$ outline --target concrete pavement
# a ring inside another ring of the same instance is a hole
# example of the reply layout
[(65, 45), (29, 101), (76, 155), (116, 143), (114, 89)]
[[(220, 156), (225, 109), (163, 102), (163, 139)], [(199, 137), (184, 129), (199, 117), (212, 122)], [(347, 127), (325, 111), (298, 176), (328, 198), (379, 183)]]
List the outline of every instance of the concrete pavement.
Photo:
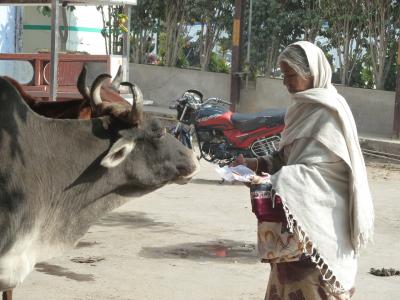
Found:
[[(133, 199), (121, 207), (108, 214), (94, 225), (78, 244), (76, 248), (59, 257), (38, 265), (21, 286), (15, 289), (14, 300), (106, 300), (111, 299), (128, 300), (263, 300), (270, 267), (258, 261), (256, 249), (256, 220), (251, 211), (248, 188), (240, 184), (220, 184), (213, 165), (202, 161), (200, 173), (187, 185), (170, 185), (140, 198)], [(398, 166), (368, 162), (368, 173), (375, 206), (375, 243), (361, 252), (354, 300), (389, 300), (400, 299), (400, 276), (386, 277), (377, 277), (368, 273), (370, 268), (400, 268), (400, 242), (398, 238), (400, 227), (400, 170)], [(90, 258), (104, 259), (90, 263)], [(76, 263), (83, 258), (89, 263)]]

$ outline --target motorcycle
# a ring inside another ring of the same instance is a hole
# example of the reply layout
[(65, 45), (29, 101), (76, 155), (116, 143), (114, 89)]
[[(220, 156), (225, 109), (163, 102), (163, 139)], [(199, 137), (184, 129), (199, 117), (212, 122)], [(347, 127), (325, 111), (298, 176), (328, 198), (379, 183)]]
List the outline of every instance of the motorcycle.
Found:
[(191, 89), (184, 92), (182, 96), (171, 105), (169, 109), (176, 109), (178, 122), (172, 129), (172, 134), (183, 143), (187, 147), (193, 149), (193, 136), (197, 139), (200, 152), (200, 159), (202, 158), (209, 162), (216, 163), (222, 166), (229, 164), (238, 156), (242, 153), (244, 157), (255, 157), (267, 155), (277, 150), (280, 139), (280, 134), (284, 127), (284, 121), (285, 109), (268, 109), (261, 112), (253, 113), (234, 113), (228, 109), (231, 103), (216, 97), (207, 98), (204, 102), (202, 93), (196, 90)]

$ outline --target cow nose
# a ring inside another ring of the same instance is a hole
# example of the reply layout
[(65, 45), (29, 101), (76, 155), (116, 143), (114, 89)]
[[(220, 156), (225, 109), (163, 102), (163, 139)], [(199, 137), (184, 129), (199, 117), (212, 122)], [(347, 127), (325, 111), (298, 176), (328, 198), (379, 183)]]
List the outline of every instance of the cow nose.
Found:
[(180, 184), (187, 184), (192, 178), (194, 176), (197, 174), (200, 168), (200, 165), (193, 151), (193, 156), (192, 156), (190, 161), (185, 165), (179, 166), (177, 166), (177, 171), (179, 172), (179, 176), (178, 180), (174, 181), (175, 183)]
[(185, 175), (184, 174), (184, 178), (190, 179), (191, 178), (198, 173), (200, 169), (200, 165), (198, 160), (194, 151), (192, 151), (190, 165), (187, 169), (189, 172), (189, 174)]

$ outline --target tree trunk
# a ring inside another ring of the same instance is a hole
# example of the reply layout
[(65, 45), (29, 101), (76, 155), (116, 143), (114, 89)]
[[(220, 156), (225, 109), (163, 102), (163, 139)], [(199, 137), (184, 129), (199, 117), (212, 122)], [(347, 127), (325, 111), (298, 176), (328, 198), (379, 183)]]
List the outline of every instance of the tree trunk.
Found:
[(177, 61), (178, 54), (179, 48), (179, 38), (182, 31), (184, 20), (185, 22), (185, 8), (186, 0), (167, 0), (165, 9), (166, 21), (166, 46), (165, 61), (165, 65), (170, 66), (175, 66)]
[[(106, 28), (106, 24), (104, 10), (103, 6), (100, 6), (100, 10), (102, 17), (103, 28), (105, 29)], [(109, 53), (107, 45), (107, 34), (105, 31), (103, 37), (104, 39), (106, 55), (110, 54)]]
[(206, 40), (206, 36), (205, 29), (206, 31), (206, 26), (202, 21), (198, 42), (199, 40), (199, 59), (201, 68), (203, 69), (204, 61), (205, 60), (204, 53), (206, 51), (204, 51)]
[(345, 86), (348, 86), (348, 81), (349, 59), (349, 45), (351, 37), (349, 34), (349, 26), (348, 22), (346, 22), (347, 23), (346, 25), (343, 42), (343, 57), (341, 73), (341, 84)]
[(305, 32), (304, 40), (308, 41), (312, 43), (314, 43), (318, 34), (319, 30), (318, 28), (311, 28)]
[(276, 62), (278, 55), (279, 48), (279, 44), (278, 40), (274, 39), (273, 39), (270, 46), (268, 47), (266, 63), (265, 68), (265, 74), (268, 78), (269, 77), (272, 75), (272, 71), (276, 66)]
[(216, 41), (219, 37), (220, 31), (215, 29), (215, 25), (210, 22), (208, 22), (206, 26), (206, 32), (205, 37), (202, 42), (203, 42), (203, 46), (201, 47), (202, 51), (200, 54), (200, 58), (201, 68), (204, 71), (208, 71), (211, 58), (212, 51), (215, 46)]
[(304, 40), (306, 40), (312, 43), (314, 43), (319, 32), (321, 28), (321, 22), (320, 18), (316, 18), (315, 15), (321, 16), (322, 13), (320, 0), (308, 0), (310, 1), (305, 1), (305, 5), (306, 11), (310, 14), (305, 30)]
[[(112, 26), (109, 26), (108, 37), (108, 52), (111, 56), (112, 52)], [(109, 6), (108, 9), (108, 18), (109, 22), (111, 22), (112, 16), (112, 6)], [(112, 24), (110, 23), (109, 23), (110, 25)]]
[(365, 10), (370, 13), (368, 14), (369, 18), (368, 22), (370, 55), (376, 89), (384, 89), (385, 82), (388, 74), (387, 69), (393, 62), (393, 56), (390, 52), (387, 58), (387, 51), (390, 40), (394, 40), (396, 35), (394, 28), (398, 28), (400, 24), (399, 20), (400, 16), (399, 8), (392, 3), (392, 5), (385, 1), (373, 0), (367, 0)]
[(327, 14), (326, 17), (329, 22), (331, 39), (335, 48), (336, 48), (340, 72), (340, 83), (343, 85), (348, 86), (350, 83), (351, 76), (355, 66), (361, 45), (360, 37), (362, 37), (365, 26), (365, 19), (363, 15), (360, 15), (360, 10), (362, 14), (362, 7), (360, 1), (354, 1), (350, 2), (342, 0), (333, 0), (329, 1), (326, 1), (324, 9)]

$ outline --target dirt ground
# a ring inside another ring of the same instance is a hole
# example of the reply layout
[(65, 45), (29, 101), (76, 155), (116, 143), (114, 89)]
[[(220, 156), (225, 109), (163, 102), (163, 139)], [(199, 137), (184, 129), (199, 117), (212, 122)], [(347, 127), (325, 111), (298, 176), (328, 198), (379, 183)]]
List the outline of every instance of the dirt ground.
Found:
[[(14, 290), (14, 300), (108, 299), (173, 300), (183, 299), (200, 300), (263, 299), (269, 272), (269, 266), (258, 261), (255, 248), (256, 238), (256, 221), (249, 204), (248, 188), (240, 184), (220, 184), (213, 165), (203, 162), (201, 172), (187, 185), (170, 185), (142, 198), (132, 200), (123, 206), (107, 215), (92, 227), (75, 248), (58, 258), (39, 264), (22, 285)], [(400, 241), (399, 237), (400, 223), (400, 167), (374, 162), (368, 164), (370, 182), (374, 198), (376, 213), (375, 244), (363, 251), (360, 258), (355, 300), (400, 299), (400, 276), (377, 277), (368, 273), (370, 268), (392, 267), (400, 270)]]

